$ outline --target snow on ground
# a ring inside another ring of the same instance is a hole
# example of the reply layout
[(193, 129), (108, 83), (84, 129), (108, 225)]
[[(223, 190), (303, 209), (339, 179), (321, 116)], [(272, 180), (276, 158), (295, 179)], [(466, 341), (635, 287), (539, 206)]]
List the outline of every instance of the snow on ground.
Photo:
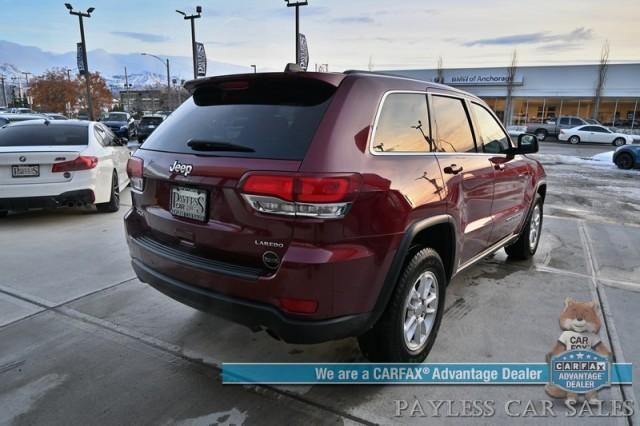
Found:
[(533, 156), (543, 163), (551, 165), (555, 164), (576, 165), (582, 165), (598, 167), (616, 168), (616, 167), (612, 160), (614, 151), (611, 151), (598, 154), (591, 157), (580, 157), (568, 155), (554, 154), (537, 154)]
[(613, 150), (588, 157), (583, 157), (559, 154), (536, 154), (532, 156), (543, 164), (547, 173), (548, 192), (546, 204), (548, 213), (555, 215), (581, 218), (586, 220), (603, 221), (614, 221), (619, 223), (640, 224), (640, 188), (638, 184), (640, 177), (640, 170), (621, 170), (612, 162)]

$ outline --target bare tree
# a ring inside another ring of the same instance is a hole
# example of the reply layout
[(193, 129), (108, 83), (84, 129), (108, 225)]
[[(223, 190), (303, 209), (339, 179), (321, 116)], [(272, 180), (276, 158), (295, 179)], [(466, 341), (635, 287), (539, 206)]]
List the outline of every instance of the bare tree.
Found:
[(507, 70), (507, 92), (505, 102), (503, 122), (506, 126), (511, 124), (513, 99), (512, 98), (513, 89), (515, 84), (515, 80), (517, 69), (517, 49), (514, 49), (512, 55), (511, 63)]
[(608, 39), (603, 44), (601, 52), (600, 61), (598, 71), (598, 78), (595, 92), (594, 107), (592, 118), (594, 119), (598, 119), (599, 112), (602, 93), (606, 80), (606, 74), (607, 76), (609, 57), (610, 49)]
[(443, 64), (443, 60), (442, 56), (439, 56), (437, 62), (437, 75), (435, 81), (437, 83), (445, 84), (444, 83), (444, 75)]

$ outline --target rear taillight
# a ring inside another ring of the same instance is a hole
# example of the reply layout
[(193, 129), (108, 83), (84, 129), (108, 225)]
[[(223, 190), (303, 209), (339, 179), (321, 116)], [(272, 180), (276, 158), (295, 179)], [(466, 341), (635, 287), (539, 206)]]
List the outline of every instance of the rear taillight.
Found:
[(322, 176), (276, 175), (266, 174), (251, 174), (242, 181), (240, 190), (243, 196), (250, 206), (259, 212), (293, 216), (303, 216), (323, 218), (340, 218), (345, 215), (360, 186), (360, 175)]
[(560, 134), (564, 134), (564, 130), (560, 129), (559, 132)]
[(92, 169), (96, 167), (98, 162), (98, 158), (91, 156), (80, 156), (73, 160), (53, 164), (52, 169), (52, 173), (65, 172), (87, 170)]
[(143, 173), (144, 163), (142, 159), (135, 157), (130, 157), (127, 163), (127, 173), (129, 177), (131, 184), (132, 189), (139, 191), (144, 191), (144, 184)]

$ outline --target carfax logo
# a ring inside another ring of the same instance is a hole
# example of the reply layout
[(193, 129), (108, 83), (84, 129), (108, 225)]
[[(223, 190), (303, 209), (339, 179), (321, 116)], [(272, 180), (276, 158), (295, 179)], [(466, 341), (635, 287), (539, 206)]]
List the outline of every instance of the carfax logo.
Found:
[(568, 392), (578, 394), (585, 394), (589, 392), (596, 391), (602, 388), (610, 385), (610, 366), (608, 358), (592, 351), (578, 350), (571, 350), (563, 353), (552, 358), (550, 367), (551, 369), (550, 379), (552, 384)]
[(560, 318), (560, 327), (563, 331), (552, 350), (547, 356), (547, 360), (550, 364), (549, 382), (545, 387), (546, 394), (555, 398), (565, 398), (567, 402), (576, 402), (578, 394), (584, 394), (586, 400), (590, 403), (597, 403), (597, 390), (610, 385), (611, 377), (609, 357), (611, 352), (600, 339), (599, 334), (601, 323), (598, 313), (598, 305), (594, 302), (579, 302), (567, 297)]

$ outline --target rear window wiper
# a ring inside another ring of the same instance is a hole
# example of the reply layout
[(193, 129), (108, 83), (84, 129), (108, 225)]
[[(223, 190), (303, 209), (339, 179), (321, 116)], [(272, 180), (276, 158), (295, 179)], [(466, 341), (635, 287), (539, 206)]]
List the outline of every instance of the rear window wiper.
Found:
[(225, 142), (211, 141), (195, 139), (192, 139), (187, 142), (188, 146), (194, 150), (199, 151), (219, 151), (242, 152), (256, 152), (253, 148), (249, 147)]

